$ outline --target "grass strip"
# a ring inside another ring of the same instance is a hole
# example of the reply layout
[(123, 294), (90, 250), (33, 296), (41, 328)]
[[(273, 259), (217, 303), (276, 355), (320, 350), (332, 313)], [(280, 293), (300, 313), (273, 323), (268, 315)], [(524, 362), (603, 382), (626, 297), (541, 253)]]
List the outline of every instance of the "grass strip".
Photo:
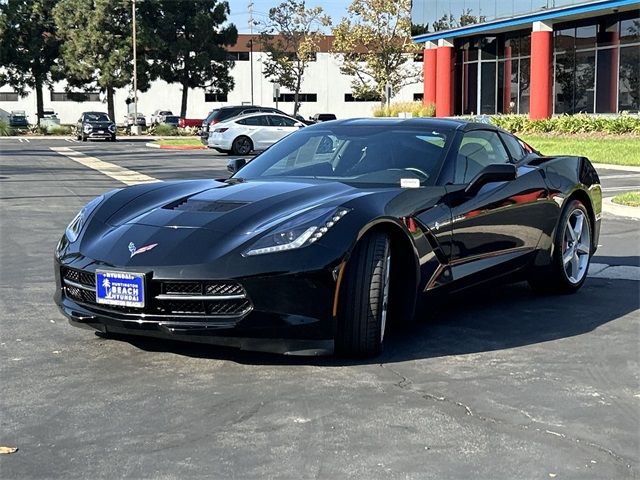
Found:
[(587, 137), (583, 135), (552, 136), (532, 135), (521, 135), (522, 139), (545, 155), (559, 155), (582, 156), (588, 157), (593, 163), (602, 163), (626, 166), (640, 166), (640, 136), (601, 136), (594, 134), (593, 136)]

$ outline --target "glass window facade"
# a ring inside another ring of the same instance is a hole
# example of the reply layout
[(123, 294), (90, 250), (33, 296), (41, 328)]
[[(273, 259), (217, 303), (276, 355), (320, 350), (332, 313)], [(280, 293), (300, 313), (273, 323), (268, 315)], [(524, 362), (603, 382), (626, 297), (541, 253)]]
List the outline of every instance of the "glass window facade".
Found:
[(468, 24), (479, 23), (557, 8), (588, 3), (590, 1), (580, 0), (413, 0), (411, 13), (414, 35), (460, 27)]
[(495, 36), (460, 40), (456, 45), (460, 53), (457, 58), (460, 68), (455, 69), (461, 72), (460, 84), (461, 108), (456, 107), (456, 111), (463, 114), (529, 113), (529, 89), (530, 77), (529, 73), (530, 57), (530, 31), (520, 31)]
[[(640, 111), (640, 10), (604, 15), (580, 21), (554, 24), (553, 31), (553, 114), (636, 112)], [(530, 103), (531, 28), (512, 32), (455, 38), (454, 45), (456, 56), (454, 92), (454, 114), (464, 114), (529, 113)], [(468, 1), (448, 3), (469, 5)], [(504, 4), (518, 3), (508, 1)]]
[(640, 67), (640, 12), (632, 12), (621, 17), (609, 15), (570, 24), (560, 25), (554, 28), (554, 114), (595, 113), (615, 113), (621, 111), (639, 111), (639, 91), (638, 78)]

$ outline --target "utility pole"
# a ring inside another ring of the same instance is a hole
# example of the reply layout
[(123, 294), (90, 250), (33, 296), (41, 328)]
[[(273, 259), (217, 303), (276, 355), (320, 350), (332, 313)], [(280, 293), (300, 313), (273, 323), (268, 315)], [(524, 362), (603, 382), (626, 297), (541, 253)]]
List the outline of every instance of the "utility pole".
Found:
[(132, 130), (137, 136), (140, 132), (137, 123), (137, 114), (138, 110), (137, 101), (137, 64), (136, 31), (136, 0), (132, 0), (132, 24), (133, 30), (132, 34), (133, 44), (133, 79), (134, 101), (134, 117), (133, 121)]

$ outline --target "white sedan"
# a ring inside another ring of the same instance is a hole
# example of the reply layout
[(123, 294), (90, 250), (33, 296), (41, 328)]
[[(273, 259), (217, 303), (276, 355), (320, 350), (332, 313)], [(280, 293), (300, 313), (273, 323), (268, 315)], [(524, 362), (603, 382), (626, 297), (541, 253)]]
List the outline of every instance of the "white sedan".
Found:
[(271, 113), (254, 113), (233, 118), (217, 124), (210, 130), (208, 140), (208, 147), (224, 153), (239, 155), (248, 155), (253, 151), (264, 150), (279, 140), (306, 125), (287, 116)]

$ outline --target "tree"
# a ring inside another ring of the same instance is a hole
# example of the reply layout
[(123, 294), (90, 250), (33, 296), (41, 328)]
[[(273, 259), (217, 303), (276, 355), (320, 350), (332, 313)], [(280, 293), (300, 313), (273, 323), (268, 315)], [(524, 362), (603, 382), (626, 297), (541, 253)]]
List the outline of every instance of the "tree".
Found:
[(294, 108), (293, 115), (297, 114), (300, 106), (299, 97), (303, 78), (308, 65), (319, 51), (320, 40), (323, 36), (321, 32), (322, 28), (330, 26), (331, 20), (329, 16), (323, 14), (323, 7), (305, 8), (305, 0), (287, 0), (279, 5), (270, 9), (266, 20), (256, 24), (260, 27), (260, 42), (263, 49), (267, 54), (267, 58), (264, 63), (264, 75), (294, 92)]
[(203, 88), (220, 93), (227, 93), (233, 88), (234, 83), (230, 73), (233, 63), (229, 58), (225, 47), (233, 45), (237, 42), (237, 30), (233, 24), (224, 25), (230, 10), (227, 1), (209, 0), (156, 0), (141, 4), (141, 13), (145, 7), (155, 9), (153, 14), (145, 13), (143, 17), (144, 27), (149, 37), (148, 55), (151, 62), (151, 73), (154, 78), (160, 78), (169, 83), (180, 83), (182, 87), (182, 94), (180, 115), (185, 118), (187, 110), (188, 89), (193, 88)]
[(420, 48), (411, 41), (410, 0), (353, 0), (348, 9), (348, 17), (342, 20), (333, 30), (334, 37), (333, 50), (341, 60), (341, 72), (353, 76), (352, 89), (355, 97), (377, 97), (385, 101), (385, 85), (390, 84), (394, 93), (402, 87), (419, 81), (421, 71), (413, 65), (413, 56)]
[[(53, 13), (59, 36), (62, 41), (60, 63), (57, 70), (58, 78), (65, 79), (69, 87), (81, 88), (85, 90), (99, 90), (106, 93), (108, 114), (115, 120), (114, 107), (114, 92), (116, 88), (122, 88), (130, 85), (132, 77), (132, 43), (131, 4), (129, 0), (114, 1), (110, 0), (60, 0)], [(144, 71), (144, 62), (139, 62), (142, 90), (145, 90)]]
[(56, 36), (56, 30), (51, 13), (58, 0), (9, 0), (7, 3), (0, 2), (0, 64), (3, 68), (0, 72), (0, 85), (8, 84), (17, 91), (20, 96), (25, 96), (28, 88), (36, 91), (37, 119), (38, 125), (43, 115), (43, 86), (51, 85), (52, 81), (51, 71), (59, 53), (59, 42)]

